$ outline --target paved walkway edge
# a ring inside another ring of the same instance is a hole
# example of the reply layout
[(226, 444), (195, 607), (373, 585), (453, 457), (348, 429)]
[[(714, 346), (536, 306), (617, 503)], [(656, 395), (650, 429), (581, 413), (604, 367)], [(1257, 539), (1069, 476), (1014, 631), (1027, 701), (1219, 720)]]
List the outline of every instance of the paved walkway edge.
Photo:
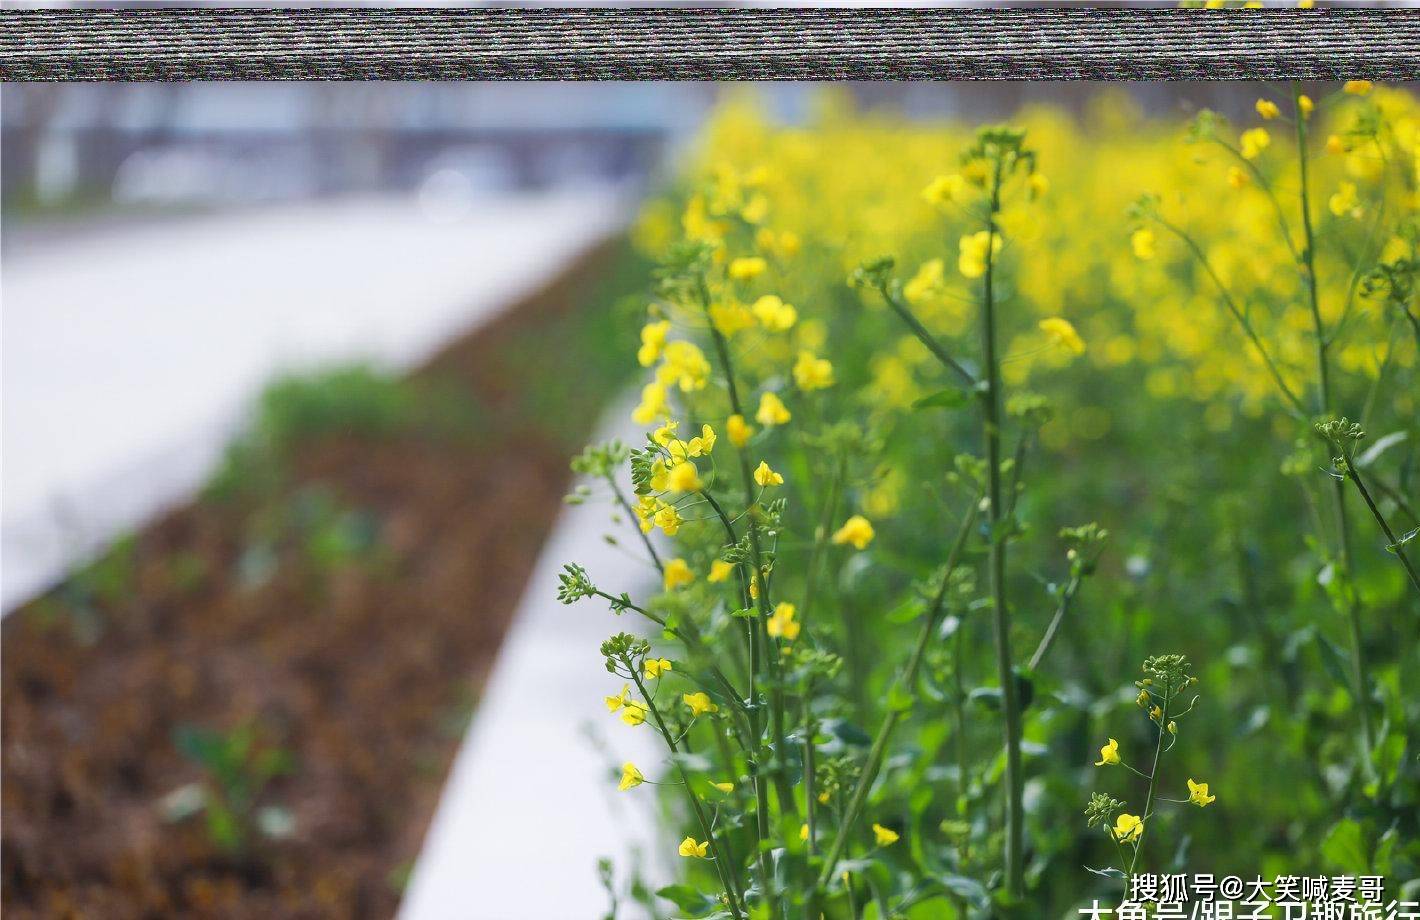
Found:
[[(597, 648), (608, 635), (641, 628), (630, 613), (619, 619), (603, 606), (586, 600), (568, 608), (556, 601), (557, 575), (565, 563), (575, 561), (610, 590), (637, 593), (654, 586), (654, 570), (630, 549), (637, 543), (626, 522), (612, 523), (606, 503), (597, 500), (566, 508), (545, 545), (469, 731), (461, 746), (411, 878), (399, 920), (593, 920), (604, 916), (608, 902), (598, 877), (597, 859), (614, 856), (618, 887), (625, 884), (633, 851), (644, 855), (642, 870), (651, 885), (666, 878), (673, 843), (664, 842), (655, 786), (616, 791), (620, 763), (633, 760), (654, 780), (664, 753), (649, 727), (628, 727), (607, 712), (602, 697), (619, 692), (621, 681), (607, 673)], [(625, 421), (631, 403), (616, 406), (601, 427), (600, 439), (615, 437), (632, 444), (641, 434)], [(610, 546), (602, 537), (614, 532), (624, 547)]]

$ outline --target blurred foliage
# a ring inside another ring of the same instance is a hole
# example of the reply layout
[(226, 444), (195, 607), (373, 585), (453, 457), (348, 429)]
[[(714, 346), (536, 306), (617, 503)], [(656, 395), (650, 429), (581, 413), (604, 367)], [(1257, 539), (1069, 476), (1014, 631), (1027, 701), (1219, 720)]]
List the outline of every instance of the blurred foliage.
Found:
[(485, 411), (463, 389), (415, 382), (359, 363), (280, 378), (265, 388), (248, 431), (229, 447), (222, 465), (207, 485), (206, 494), (211, 499), (227, 499), (243, 492), (260, 494), (279, 486), (296, 449), (327, 437), (378, 439), (414, 433), (435, 438), (474, 437), (485, 423)]
[(225, 732), (194, 726), (182, 726), (175, 732), (174, 743), (179, 752), (203, 770), (203, 779), (198, 785), (180, 788), (164, 800), (169, 820), (182, 820), (201, 811), (208, 836), (217, 848), (232, 855), (250, 856), (261, 837), (286, 837), (294, 830), (290, 813), (276, 805), (260, 805), (262, 795), (272, 781), (295, 770), (293, 754), (267, 740), (257, 722), (247, 721)]

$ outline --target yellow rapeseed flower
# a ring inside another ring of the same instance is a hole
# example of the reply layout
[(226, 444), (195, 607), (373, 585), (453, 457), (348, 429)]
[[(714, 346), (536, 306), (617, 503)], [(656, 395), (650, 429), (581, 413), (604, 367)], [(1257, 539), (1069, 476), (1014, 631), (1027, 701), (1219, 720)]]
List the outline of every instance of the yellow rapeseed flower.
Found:
[(994, 234), (987, 231), (979, 231), (973, 234), (961, 237), (959, 241), (959, 270), (963, 276), (970, 279), (982, 276), (985, 272), (988, 259), (999, 254), (1004, 244), (999, 234)]
[(1121, 762), (1118, 752), (1119, 743), (1116, 739), (1110, 738), (1105, 746), (1102, 746), (1100, 750), (1101, 759), (1095, 763), (1096, 766), (1111, 765), (1115, 765)]
[(710, 372), (710, 365), (700, 348), (691, 342), (678, 340), (665, 345), (662, 367), (657, 370), (657, 382), (668, 385), (674, 381), (682, 391), (689, 392), (704, 388)]
[(667, 536), (675, 536), (683, 521), (675, 507), (665, 503), (661, 503), (652, 519), (655, 525), (661, 528)]
[(637, 519), (640, 530), (644, 533), (649, 533), (655, 526), (653, 518), (657, 510), (657, 500), (653, 496), (645, 495), (638, 498), (637, 503), (632, 509)]
[(1339, 155), (1347, 152), (1348, 148), (1346, 144), (1341, 137), (1335, 134), (1332, 134), (1327, 137), (1325, 144), (1325, 149), (1327, 153), (1334, 155)]
[(1189, 801), (1201, 807), (1205, 807), (1216, 800), (1216, 796), (1209, 794), (1209, 784), (1205, 783), (1197, 784), (1189, 777), (1187, 784), (1189, 791)]
[(707, 576), (707, 581), (713, 583), (718, 583), (726, 581), (734, 571), (734, 565), (721, 559), (716, 559), (711, 564), (710, 570)]
[(701, 692), (683, 694), (683, 701), (690, 709), (693, 716), (698, 717), (704, 714), (718, 712), (718, 706), (714, 704), (706, 693)]
[(1344, 83), (1343, 87), (1343, 91), (1348, 94), (1360, 96), (1364, 96), (1370, 93), (1373, 88), (1373, 82), (1366, 80), (1349, 80)]
[(783, 484), (784, 480), (783, 476), (770, 468), (766, 461), (762, 460), (758, 466), (754, 471), (753, 475), (756, 483), (763, 487), (768, 487)]
[(1233, 166), (1229, 168), (1227, 175), (1227, 181), (1230, 186), (1235, 189), (1243, 189), (1248, 183), (1248, 178), (1246, 173), (1238, 166)]
[(694, 437), (683, 444), (687, 457), (709, 457), (716, 441), (716, 435), (713, 428), (708, 425), (701, 425), (699, 437)]
[(1309, 118), (1315, 107), (1313, 100), (1307, 95), (1303, 94), (1298, 96), (1297, 103), (1298, 109), (1303, 119)]
[(777, 234), (768, 228), (760, 227), (756, 233), (756, 248), (782, 258), (790, 258), (798, 253), (801, 244), (799, 236), (791, 231), (784, 231)]
[(1244, 130), (1240, 136), (1240, 155), (1245, 159), (1254, 159), (1270, 146), (1271, 138), (1267, 130), (1261, 127)]
[(667, 486), (671, 491), (680, 492), (692, 492), (699, 491), (702, 484), (698, 476), (698, 471), (694, 463), (687, 460), (678, 463), (671, 468), (667, 476)]
[(940, 208), (959, 200), (967, 190), (967, 183), (965, 178), (958, 174), (936, 176), (923, 190), (921, 196), (926, 202)]
[(877, 823), (873, 823), (872, 828), (877, 846), (889, 846), (895, 843), (900, 839), (900, 835), (896, 832)]
[(1255, 104), (1255, 108), (1258, 114), (1265, 120), (1271, 120), (1280, 116), (1280, 108), (1273, 102), (1266, 99), (1258, 99)]
[(797, 639), (800, 633), (801, 625), (795, 620), (796, 612), (795, 604), (782, 602), (776, 605), (773, 613), (766, 622), (766, 631), (771, 638), (781, 638), (787, 641), (791, 642)]
[(755, 323), (754, 317), (750, 310), (739, 302), (713, 304), (709, 309), (711, 322), (715, 329), (723, 335), (729, 337), (742, 330), (753, 327)]
[(799, 831), (799, 839), (802, 841), (807, 841), (809, 837), (809, 824), (803, 823)]
[(614, 713), (621, 709), (628, 701), (630, 693), (630, 689), (629, 685), (624, 685), (622, 691), (617, 695), (604, 697), (604, 701), (609, 712)]
[(665, 344), (671, 325), (667, 319), (662, 321), (647, 323), (641, 330), (641, 343), (637, 356), (639, 364), (644, 367), (650, 367), (660, 356)]
[(726, 424), (726, 432), (732, 444), (738, 448), (743, 448), (753, 434), (753, 428), (747, 424), (743, 416), (738, 414), (734, 414), (728, 417)]
[(696, 578), (683, 558), (675, 558), (666, 563), (663, 575), (663, 581), (664, 589), (668, 591), (693, 582)]
[(645, 778), (641, 771), (631, 762), (625, 762), (622, 767), (622, 773), (618, 788), (622, 792), (640, 785), (645, 782)]
[(733, 792), (735, 788), (734, 784), (730, 782), (713, 782), (711, 784), (714, 788), (723, 793), (728, 794)]
[(761, 424), (767, 426), (783, 425), (791, 420), (791, 413), (777, 395), (771, 392), (765, 392), (761, 397), (758, 409), (756, 413), (756, 420)]
[(1053, 344), (1058, 344), (1075, 355), (1083, 354), (1087, 348), (1072, 323), (1060, 317), (1052, 317), (1040, 321), (1039, 327)]
[(656, 492), (663, 492), (669, 490), (669, 469), (663, 459), (658, 458), (652, 461), (648, 483), (651, 489)]
[(827, 359), (816, 357), (811, 351), (801, 350), (792, 370), (793, 377), (797, 386), (802, 390), (809, 391), (831, 387), (834, 382), (833, 364)]
[(746, 281), (754, 279), (763, 273), (767, 268), (767, 261), (760, 257), (742, 257), (732, 260), (728, 268), (729, 278), (738, 281)]
[(679, 845), (678, 852), (680, 856), (688, 858), (707, 858), (709, 844), (708, 840), (704, 842), (697, 843), (692, 837), (688, 836)]
[(769, 204), (768, 198), (761, 193), (754, 194), (741, 210), (740, 215), (748, 224), (759, 224), (768, 216)]
[(832, 542), (837, 545), (850, 544), (859, 550), (864, 550), (876, 535), (870, 521), (861, 515), (853, 515), (832, 535)]
[(1123, 843), (1135, 841), (1143, 834), (1143, 820), (1138, 816), (1122, 813), (1117, 817), (1113, 832), (1115, 839)]
[(651, 439), (660, 446), (666, 447), (675, 440), (674, 436), (679, 424), (676, 420), (667, 419), (664, 423), (653, 431), (651, 435)]
[(665, 658), (657, 659), (647, 658), (644, 663), (644, 671), (646, 679), (657, 679), (666, 672), (673, 670), (673, 666), (671, 661)]
[(783, 332), (791, 329), (797, 321), (797, 311), (792, 305), (784, 303), (780, 297), (768, 293), (757, 299), (751, 309), (753, 315), (766, 330)]
[(632, 420), (638, 424), (645, 425), (650, 424), (659, 418), (665, 417), (669, 412), (666, 387), (660, 382), (654, 381), (643, 387), (640, 402), (632, 414)]
[(1132, 233), (1130, 240), (1132, 250), (1136, 258), (1143, 260), (1149, 260), (1154, 258), (1156, 254), (1156, 236), (1150, 228), (1140, 228)]
[(1328, 207), (1332, 214), (1338, 217), (1350, 217), (1357, 218), (1361, 216), (1362, 212), (1357, 193), (1357, 187), (1355, 183), (1343, 181), (1339, 183), (1337, 191), (1328, 199)]
[(621, 719), (624, 723), (630, 726), (638, 726), (644, 722), (649, 712), (649, 708), (645, 704), (632, 700), (627, 700), (622, 710)]
[(903, 296), (909, 303), (916, 305), (941, 292), (944, 287), (944, 262), (940, 259), (932, 259), (922, 264), (912, 278), (903, 285)]

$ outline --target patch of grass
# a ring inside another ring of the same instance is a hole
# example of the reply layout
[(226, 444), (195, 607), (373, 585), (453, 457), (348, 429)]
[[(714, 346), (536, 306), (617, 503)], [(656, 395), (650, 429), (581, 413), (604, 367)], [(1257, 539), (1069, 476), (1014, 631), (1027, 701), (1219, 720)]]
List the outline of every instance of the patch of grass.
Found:
[(200, 811), (205, 815), (207, 835), (219, 849), (232, 854), (247, 854), (258, 837), (276, 838), (288, 834), (292, 824), (289, 813), (275, 806), (259, 807), (259, 798), (274, 778), (294, 772), (295, 760), (291, 752), (267, 740), (255, 722), (247, 721), (225, 732), (190, 725), (178, 728), (173, 743), (183, 755), (203, 769), (203, 779), (198, 785), (177, 790), (166, 803), (170, 820), (181, 820)]
[(307, 439), (339, 434), (376, 438), (392, 435), (409, 427), (414, 422), (416, 398), (409, 385), (401, 379), (378, 371), (368, 365), (358, 364), (334, 368), (306, 375), (289, 376), (272, 383), (262, 396), (256, 432), (276, 450), (284, 451)]
[(290, 459), (304, 445), (323, 438), (340, 436), (376, 440), (416, 433), (441, 440), (475, 436), (484, 426), (484, 412), (467, 390), (440, 383), (417, 383), (363, 364), (351, 364), (282, 377), (270, 384), (261, 396), (251, 429), (228, 448), (224, 461), (205, 489), (206, 498), (222, 500), (244, 494), (269, 495), (283, 483)]

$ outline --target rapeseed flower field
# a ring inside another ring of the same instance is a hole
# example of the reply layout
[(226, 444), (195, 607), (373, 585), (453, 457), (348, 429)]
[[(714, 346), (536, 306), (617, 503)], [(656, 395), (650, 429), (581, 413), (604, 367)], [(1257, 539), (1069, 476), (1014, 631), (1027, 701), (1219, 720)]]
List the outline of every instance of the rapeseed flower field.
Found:
[(623, 764), (622, 794), (665, 796), (683, 878), (646, 898), (659, 915), (726, 918), (1057, 917), (1138, 894), (1141, 879), (1173, 873), (1384, 876), (1390, 895), (1420, 897), (1420, 585), (1417, 546), (1420, 108), (1409, 93), (1355, 80), (1311, 96), (1290, 85), (1260, 85), (1251, 117), (1236, 123), (1206, 110), (1189, 119), (1143, 111), (1122, 92), (1102, 90), (1081, 115), (1035, 106), (1001, 126), (923, 123), (861, 112), (829, 90), (806, 125), (776, 125), (750, 96), (729, 100), (707, 128), (685, 172), (644, 209), (635, 239), (652, 261), (644, 324), (625, 352), (644, 371), (635, 417), (645, 441), (592, 445), (573, 465), (586, 479), (572, 501), (608, 500), (621, 542), (640, 551), (661, 592), (639, 597), (568, 560), (559, 598), (609, 606), (607, 716), (664, 740), (664, 764)]

